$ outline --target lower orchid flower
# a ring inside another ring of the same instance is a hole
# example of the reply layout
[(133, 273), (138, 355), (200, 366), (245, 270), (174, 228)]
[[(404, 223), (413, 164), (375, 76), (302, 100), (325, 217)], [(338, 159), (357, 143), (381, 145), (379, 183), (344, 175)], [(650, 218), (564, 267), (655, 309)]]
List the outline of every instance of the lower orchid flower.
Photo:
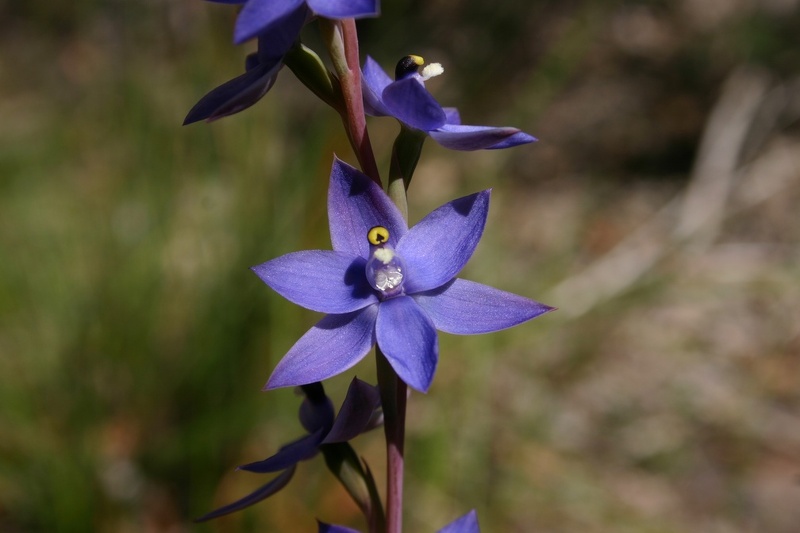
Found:
[(411, 387), (425, 393), (430, 387), (438, 361), (438, 330), (458, 334), (474, 334), (492, 332), (514, 326), (554, 309), (526, 298), (456, 277), (473, 253), (481, 237), (488, 212), (490, 191), (486, 190), (449, 202), (432, 212), (410, 230), (400, 212), (381, 188), (356, 169), (336, 159), (331, 173), (328, 197), (328, 214), (333, 251), (316, 250), (291, 253), (254, 267), (255, 273), (270, 287), (289, 300), (308, 309), (328, 314), (299, 339), (279, 363), (266, 384), (265, 389), (300, 385), (326, 379), (345, 371), (362, 359), (376, 343), (400, 378)]
[(477, 514), (475, 510), (473, 510), (450, 523), (436, 533), (480, 533), (480, 530), (477, 518)]
[[(473, 510), (441, 528), (437, 533), (480, 533), (480, 529), (478, 524), (476, 512)], [(318, 521), (318, 533), (361, 533), (357, 530), (342, 526), (326, 524)]]
[(301, 387), (306, 397), (300, 407), (299, 419), (309, 434), (284, 446), (274, 455), (264, 460), (240, 466), (238, 469), (256, 473), (267, 473), (282, 472), (277, 477), (245, 497), (200, 517), (196, 521), (201, 522), (241, 510), (267, 498), (276, 493), (286, 486), (293, 476), (299, 462), (310, 459), (318, 454), (326, 444), (343, 443), (374, 427), (375, 421), (379, 419), (379, 394), (376, 388), (354, 377), (338, 415), (334, 417), (333, 407), (330, 400), (325, 394), (322, 384), (312, 383)]

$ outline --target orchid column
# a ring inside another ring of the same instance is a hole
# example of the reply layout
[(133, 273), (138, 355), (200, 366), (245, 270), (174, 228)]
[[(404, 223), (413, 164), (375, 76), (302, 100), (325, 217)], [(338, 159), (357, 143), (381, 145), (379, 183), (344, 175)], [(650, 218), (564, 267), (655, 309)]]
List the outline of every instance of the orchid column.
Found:
[[(265, 96), (285, 64), (316, 95), (340, 114), (361, 171), (334, 157), (327, 196), (328, 218), (332, 249), (293, 252), (251, 268), (263, 282), (291, 302), (326, 315), (289, 349), (263, 388), (300, 387), (306, 397), (300, 408), (300, 421), (307, 434), (266, 459), (241, 466), (242, 471), (277, 474), (261, 488), (198, 519), (206, 520), (240, 510), (273, 495), (289, 482), (299, 464), (322, 453), (325, 462), (362, 511), (369, 532), (399, 533), (402, 529), (405, 414), (408, 387), (425, 394), (431, 387), (439, 359), (438, 332), (467, 335), (493, 332), (520, 324), (553, 309), (545, 304), (457, 277), (481, 241), (491, 197), (490, 188), (446, 203), (409, 229), (406, 194), (428, 135), (444, 147), (457, 150), (498, 149), (529, 143), (536, 139), (516, 128), (462, 125), (457, 109), (442, 107), (425, 88), (425, 80), (444, 71), (439, 64), (425, 65), (421, 57), (410, 55), (399, 60), (392, 79), (370, 56), (361, 71), (355, 17), (377, 16), (376, 0), (217, 0), (221, 3), (244, 4), (236, 22), (234, 43), (257, 40), (257, 51), (247, 58), (245, 73), (208, 93), (190, 110), (185, 122), (211, 121), (243, 111)], [(348, 441), (384, 422), (387, 449), (386, 511), (367, 465), (358, 456)], [(401, 128), (393, 148), (387, 190), (383, 190), (366, 127), (365, 115), (395, 117)], [(379, 387), (354, 379), (337, 416), (320, 382), (349, 370), (375, 347)], [(318, 55), (300, 42), (301, 31), (311, 20), (317, 20), (334, 69), (330, 72)], [(440, 530), (449, 533), (478, 531), (476, 514), (472, 511)], [(356, 530), (319, 523), (319, 531), (343, 532)]]

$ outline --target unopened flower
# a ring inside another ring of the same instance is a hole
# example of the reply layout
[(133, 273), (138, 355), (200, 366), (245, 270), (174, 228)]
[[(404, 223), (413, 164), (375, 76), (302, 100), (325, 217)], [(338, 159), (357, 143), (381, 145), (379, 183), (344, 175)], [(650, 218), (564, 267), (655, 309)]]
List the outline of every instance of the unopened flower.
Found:
[(334, 417), (333, 407), (330, 400), (325, 394), (322, 384), (318, 383), (306, 384), (302, 388), (306, 397), (300, 407), (299, 416), (301, 423), (309, 434), (284, 446), (274, 455), (264, 460), (240, 466), (238, 469), (258, 473), (268, 473), (281, 472), (277, 477), (248, 495), (230, 504), (224, 506), (197, 519), (198, 522), (213, 519), (248, 507), (276, 493), (286, 486), (291, 479), (298, 463), (316, 456), (326, 444), (345, 442), (371, 428), (379, 408), (380, 400), (377, 388), (354, 377), (338, 415)]
[(459, 113), (455, 107), (443, 108), (423, 85), (426, 80), (443, 72), (441, 65), (434, 63), (417, 72), (424, 62), (419, 56), (408, 56), (398, 63), (394, 80), (369, 56), (362, 70), (362, 84), (365, 112), (372, 116), (392, 116), (408, 127), (425, 132), (437, 142), (447, 148), (458, 150), (497, 149), (506, 148), (535, 141), (534, 137), (516, 128), (462, 125)]
[(271, 88), (284, 64), (284, 58), (297, 41), (305, 24), (316, 15), (331, 19), (354, 18), (377, 16), (379, 9), (377, 0), (208, 0), (213, 2), (229, 4), (245, 4), (238, 16), (234, 34), (234, 43), (239, 44), (257, 37), (258, 50), (246, 58), (245, 73), (223, 84), (206, 94), (190, 111), (184, 121), (186, 125), (202, 120), (211, 121), (237, 113), (251, 106), (263, 97)]
[(328, 197), (328, 214), (333, 251), (316, 250), (291, 253), (254, 267), (255, 273), (268, 285), (287, 299), (306, 308), (328, 314), (299, 340), (278, 364), (265, 387), (270, 389), (321, 381), (347, 370), (364, 357), (376, 342), (400, 378), (410, 386), (423, 392), (429, 389), (438, 361), (438, 340), (436, 330), (458, 334), (473, 334), (497, 331), (516, 325), (552, 310), (549, 306), (506, 292), (456, 277), (473, 253), (482, 235), (487, 215), (490, 194), (488, 190), (451, 201), (432, 212), (410, 230), (399, 211), (380, 187), (356, 169), (337, 159), (332, 168)]
[[(271, 36), (259, 36), (257, 52), (248, 55), (245, 62), (245, 73), (215, 88), (198, 101), (188, 113), (183, 124), (187, 125), (202, 120), (211, 121), (237, 113), (253, 105), (265, 95), (276, 81), (279, 72), (284, 65), (284, 57), (294, 43), (294, 38), (286, 39), (284, 34), (278, 33)], [(292, 21), (287, 21), (287, 24), (296, 24), (298, 33), (305, 20), (304, 16)]]

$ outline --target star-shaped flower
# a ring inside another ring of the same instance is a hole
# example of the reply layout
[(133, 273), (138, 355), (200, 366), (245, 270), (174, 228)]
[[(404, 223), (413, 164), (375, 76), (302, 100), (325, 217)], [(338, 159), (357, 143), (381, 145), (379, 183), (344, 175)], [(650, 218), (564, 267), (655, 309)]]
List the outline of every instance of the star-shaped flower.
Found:
[(291, 253), (254, 267), (255, 273), (268, 285), (287, 299), (306, 308), (328, 314), (301, 338), (280, 361), (264, 388), (270, 389), (321, 381), (345, 371), (362, 359), (376, 342), (400, 378), (418, 391), (428, 391), (439, 359), (437, 329), (448, 333), (469, 334), (492, 332), (513, 326), (552, 310), (549, 306), (506, 292), (455, 277), (470, 258), (481, 237), (487, 216), (490, 193), (489, 189), (452, 201), (435, 210), (409, 230), (399, 211), (380, 187), (356, 169), (337, 159), (332, 168), (328, 197), (328, 214), (333, 251), (316, 250)]
[(369, 55), (362, 70), (362, 84), (365, 112), (372, 116), (392, 116), (409, 127), (425, 132), (444, 147), (457, 150), (500, 149), (536, 141), (534, 137), (516, 128), (462, 125), (457, 108), (443, 108), (427, 90), (423, 84), (427, 79), (443, 72), (440, 65), (434, 63), (426, 67), (422, 73), (416, 72), (423, 63), (422, 57), (408, 56), (397, 65), (395, 80), (390, 77)]
[(372, 427), (379, 409), (380, 401), (378, 389), (354, 377), (338, 415), (334, 417), (333, 407), (321, 384), (315, 383), (302, 386), (306, 397), (300, 407), (299, 416), (301, 423), (309, 434), (284, 446), (274, 455), (264, 460), (241, 466), (237, 469), (258, 473), (268, 473), (281, 472), (277, 477), (248, 495), (230, 504), (224, 506), (197, 519), (198, 522), (213, 519), (246, 508), (276, 493), (286, 486), (293, 476), (299, 462), (310, 459), (319, 453), (326, 444), (346, 442)]

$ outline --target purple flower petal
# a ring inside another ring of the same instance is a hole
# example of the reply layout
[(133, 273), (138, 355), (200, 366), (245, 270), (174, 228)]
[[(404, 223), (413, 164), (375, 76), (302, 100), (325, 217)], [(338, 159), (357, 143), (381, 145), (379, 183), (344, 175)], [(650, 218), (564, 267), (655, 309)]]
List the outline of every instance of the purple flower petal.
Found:
[(389, 84), (382, 93), (382, 100), (387, 109), (391, 110), (391, 115), (411, 127), (424, 131), (434, 130), (444, 125), (446, 120), (446, 115), (441, 106), (420, 82), (414, 76)]
[(253, 105), (267, 93), (274, 83), (283, 64), (281, 60), (276, 60), (272, 65), (262, 64), (212, 90), (196, 103), (187, 115), (183, 123), (187, 125), (202, 120), (211, 121), (237, 113)]
[(444, 107), (443, 109), (446, 115), (446, 125), (460, 125), (461, 121), (460, 114), (457, 108), (453, 107)]
[(320, 312), (340, 314), (358, 310), (378, 301), (364, 274), (366, 262), (364, 258), (345, 253), (325, 250), (315, 250), (290, 253), (251, 268), (267, 285), (290, 301), (308, 309)]
[(368, 57), (362, 72), (362, 90), (364, 97), (365, 113), (374, 116), (392, 116), (409, 126), (427, 133), (441, 145), (447, 148), (465, 151), (484, 149), (501, 149), (532, 142), (537, 139), (515, 128), (505, 127), (471, 126), (462, 125), (459, 111), (454, 107), (443, 108), (425, 88), (420, 75), (416, 74), (394, 82), (377, 64), (372, 58)]
[(509, 328), (553, 310), (554, 308), (526, 298), (485, 285), (462, 279), (456, 279), (444, 286), (427, 292), (414, 294), (412, 298), (424, 309), (438, 330), (449, 333), (465, 335), (486, 333)]
[(492, 150), (499, 149), (503, 149), (538, 141), (538, 139), (524, 132), (520, 131), (512, 135), (500, 142), (487, 148)]
[[(292, 47), (298, 39), (301, 31), (311, 15), (309, 11), (305, 6), (301, 6), (280, 19), (277, 24), (264, 33), (264, 31), (257, 33), (258, 52), (258, 56), (263, 63), (273, 58), (283, 58)], [(238, 19), (242, 18), (241, 12)]]
[(299, 35), (299, 28), (295, 28), (296, 24), (290, 23), (301, 14), (304, 22), (307, 15), (307, 8), (304, 0), (249, 0), (242, 9), (238, 16), (234, 32), (234, 44), (240, 44), (266, 31), (283, 31), (291, 28), (294, 34), (292, 41)]
[(454, 278), (471, 257), (482, 235), (488, 212), (490, 189), (449, 202), (433, 211), (412, 228), (398, 243), (396, 250), (406, 263), (407, 273), (405, 284), (406, 293), (411, 294), (437, 288)]
[(375, 325), (377, 314), (377, 304), (352, 313), (331, 315), (325, 317), (300, 338), (278, 364), (264, 388), (266, 390), (282, 387), (301, 385), (324, 380), (347, 370), (363, 358), (375, 343)]
[(301, 461), (309, 459), (315, 456), (319, 451), (319, 445), (325, 433), (324, 428), (321, 428), (314, 433), (303, 437), (281, 447), (277, 453), (264, 460), (246, 464), (238, 467), (238, 470), (242, 470), (255, 473), (268, 473), (280, 471), (295, 465)]
[(477, 514), (474, 509), (465, 515), (457, 519), (438, 531), (437, 533), (480, 533), (480, 530), (477, 518)]
[(293, 45), (305, 23), (307, 11), (304, 7), (289, 15), (275, 31), (259, 36), (257, 52), (249, 55), (246, 60), (246, 72), (211, 91), (192, 108), (184, 121), (184, 125), (206, 119), (210, 121), (237, 113), (251, 106), (263, 97), (273, 86), (283, 65), (283, 58)]
[(431, 320), (415, 301), (407, 296), (400, 296), (383, 301), (380, 305), (376, 325), (377, 343), (399, 377), (411, 387), (422, 392), (427, 392), (433, 378), (438, 360), (438, 340), (435, 328)]
[(294, 474), (296, 467), (292, 466), (269, 482), (250, 494), (234, 502), (209, 513), (195, 520), (195, 522), (202, 522), (228, 514), (243, 509), (261, 501), (276, 493), (288, 484)]
[(442, 146), (451, 149), (466, 151), (482, 149), (496, 149), (509, 147), (532, 142), (537, 139), (515, 128), (509, 127), (494, 127), (461, 125), (449, 123), (434, 131), (430, 131), (429, 135)]
[(309, 7), (316, 13), (330, 19), (358, 18), (378, 16), (379, 12), (378, 0), (306, 0)]
[(352, 529), (344, 526), (328, 524), (318, 521), (318, 533), (360, 533), (358, 530)]
[(362, 70), (362, 90), (364, 101), (365, 113), (371, 116), (383, 116), (392, 115), (383, 103), (382, 98), (383, 91), (393, 81), (372, 57), (367, 56), (365, 64)]
[(397, 208), (379, 186), (358, 170), (337, 158), (334, 162), (332, 170), (328, 196), (328, 213), (332, 245), (334, 250), (357, 255), (365, 258), (369, 257), (370, 252), (367, 234), (372, 227), (380, 225), (386, 227), (390, 234), (389, 242), (393, 247), (407, 231), (407, 224)]
[(376, 387), (358, 379), (354, 378), (350, 385), (338, 415), (330, 431), (322, 443), (347, 442), (365, 431), (376, 409), (380, 404), (380, 396)]
[(299, 410), (299, 418), (302, 425), (310, 434), (322, 429), (326, 434), (332, 426), (334, 419), (334, 409), (331, 401), (325, 394), (322, 384), (318, 382), (314, 382), (301, 387), (305, 396)]

